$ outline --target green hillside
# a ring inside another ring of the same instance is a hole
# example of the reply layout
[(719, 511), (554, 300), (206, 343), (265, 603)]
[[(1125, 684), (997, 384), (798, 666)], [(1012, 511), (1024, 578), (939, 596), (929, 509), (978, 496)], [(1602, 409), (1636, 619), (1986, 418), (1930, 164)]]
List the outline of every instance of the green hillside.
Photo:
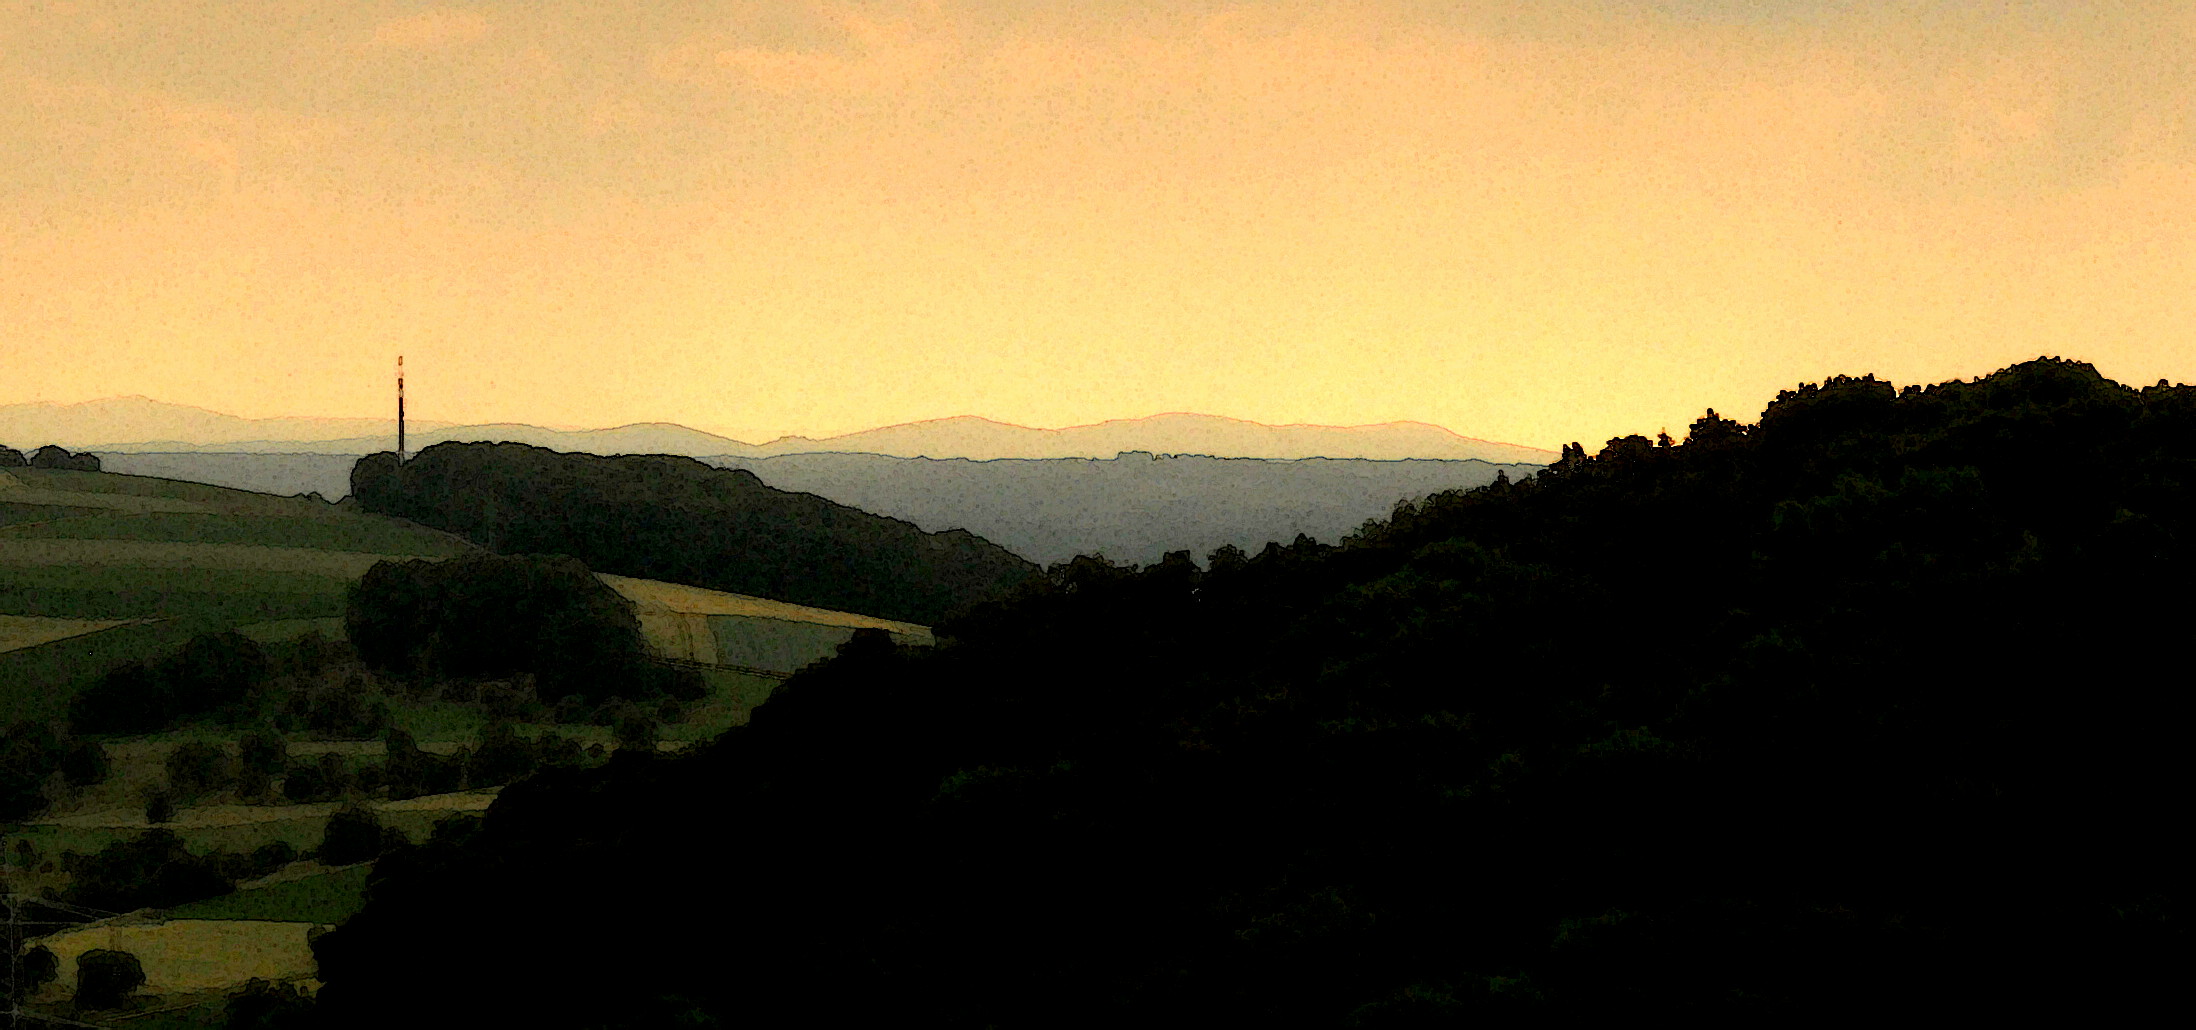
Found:
[[(118, 664), (163, 653), (202, 631), (338, 618), (348, 586), (376, 562), (391, 557), (448, 557), (474, 549), (457, 536), (303, 497), (281, 497), (194, 483), (105, 473), (16, 468), (0, 476), (0, 614), (24, 629), (15, 639), (40, 640), (35, 620), (64, 620), (72, 635), (0, 651), (0, 719), (56, 718), (81, 684)], [(84, 630), (80, 622), (129, 620), (129, 624)]]

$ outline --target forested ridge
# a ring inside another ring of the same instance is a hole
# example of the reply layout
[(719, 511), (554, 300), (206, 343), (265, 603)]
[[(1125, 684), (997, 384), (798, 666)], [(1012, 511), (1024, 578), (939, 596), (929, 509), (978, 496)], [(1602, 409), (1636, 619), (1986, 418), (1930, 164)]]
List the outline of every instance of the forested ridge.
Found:
[(1379, 1027), (1675, 1016), (1710, 1021), (1927, 1011), (1970, 1018), (2064, 1007), (2133, 1013), (2179, 996), (2187, 864), (2169, 844), (2186, 804), (2189, 592), (2196, 527), (2196, 388), (2123, 388), (2082, 364), (2045, 358), (1977, 380), (1920, 388), (1844, 376), (1780, 395), (1752, 425), (1706, 415), (1681, 443), (1628, 436), (1590, 456), (1575, 445), (1538, 477), (1407, 505), (1336, 547), (1309, 542), (1131, 569), (1082, 558), (942, 627), (937, 649), (897, 649), (868, 634), (788, 683), (744, 725), (689, 758), (621, 756), (601, 771), (549, 771), (507, 789), (478, 829), (382, 859), (363, 913), (319, 941), (321, 1024), (384, 1027), (422, 1019), (539, 1026), (809, 1025), (858, 1021), (947, 1026), (1273, 1025)]
[(393, 453), (369, 454), (352, 468), (352, 492), (364, 510), (411, 519), (506, 554), (565, 554), (579, 559), (596, 571), (681, 583), (927, 625), (980, 601), (994, 599), (1037, 572), (1035, 565), (965, 531), (926, 533), (914, 526), (809, 495), (772, 489), (746, 471), (715, 469), (693, 459), (662, 455), (595, 456), (509, 443), (442, 443), (425, 449), (399, 466)]

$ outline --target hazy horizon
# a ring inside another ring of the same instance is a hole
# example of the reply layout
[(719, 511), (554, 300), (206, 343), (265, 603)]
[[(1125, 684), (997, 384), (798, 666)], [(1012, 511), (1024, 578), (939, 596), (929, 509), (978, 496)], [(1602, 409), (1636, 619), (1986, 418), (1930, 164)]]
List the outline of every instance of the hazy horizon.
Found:
[[(960, 414), (871, 426), (823, 437), (791, 432), (744, 440), (708, 426), (688, 424), (665, 419), (650, 419), (613, 425), (557, 424), (525, 419), (480, 423), (463, 423), (444, 420), (428, 421), (406, 418), (413, 429), (467, 428), (504, 424), (566, 432), (593, 432), (654, 426), (673, 426), (754, 444), (790, 439), (825, 440), (844, 436), (948, 422), (979, 422), (1015, 430), (1054, 433), (1125, 423), (1144, 423), (1168, 419), (1195, 419), (1247, 424), (1272, 429), (1366, 430), (1401, 426), (1422, 426), (1473, 440), (1523, 447), (1537, 446), (1515, 441), (1490, 440), (1424, 420), (1406, 419), (1351, 425), (1334, 425), (1315, 423), (1269, 423), (1212, 412), (1161, 411), (1061, 426), (1033, 426), (978, 414)], [(395, 425), (394, 412), (380, 416), (313, 415), (294, 412), (260, 416), (241, 416), (209, 407), (136, 394), (88, 398), (80, 401), (40, 401), (0, 403), (0, 409), (24, 405), (82, 407), (117, 402), (140, 401), (167, 408), (185, 408), (248, 422), (318, 422), (349, 423), (372, 421)], [(159, 436), (140, 439), (115, 439), (113, 443), (157, 442)], [(1558, 448), (1540, 448), (1554, 452)]]

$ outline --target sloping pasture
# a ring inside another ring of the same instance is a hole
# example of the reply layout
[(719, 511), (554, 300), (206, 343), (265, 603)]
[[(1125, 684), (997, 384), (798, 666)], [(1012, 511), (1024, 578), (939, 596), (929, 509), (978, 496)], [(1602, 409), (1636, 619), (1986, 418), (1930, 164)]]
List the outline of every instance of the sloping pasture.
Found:
[(12, 651), (95, 632), (127, 624), (129, 620), (91, 620), (48, 618), (32, 616), (0, 615), (0, 653)]

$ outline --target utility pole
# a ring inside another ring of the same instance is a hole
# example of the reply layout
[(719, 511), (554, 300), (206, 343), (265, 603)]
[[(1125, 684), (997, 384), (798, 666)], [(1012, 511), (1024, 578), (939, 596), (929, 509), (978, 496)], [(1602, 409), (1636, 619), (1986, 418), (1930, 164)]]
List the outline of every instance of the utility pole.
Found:
[(400, 466), (405, 461), (405, 419), (403, 357), (399, 355), (397, 359), (397, 437), (396, 460)]

